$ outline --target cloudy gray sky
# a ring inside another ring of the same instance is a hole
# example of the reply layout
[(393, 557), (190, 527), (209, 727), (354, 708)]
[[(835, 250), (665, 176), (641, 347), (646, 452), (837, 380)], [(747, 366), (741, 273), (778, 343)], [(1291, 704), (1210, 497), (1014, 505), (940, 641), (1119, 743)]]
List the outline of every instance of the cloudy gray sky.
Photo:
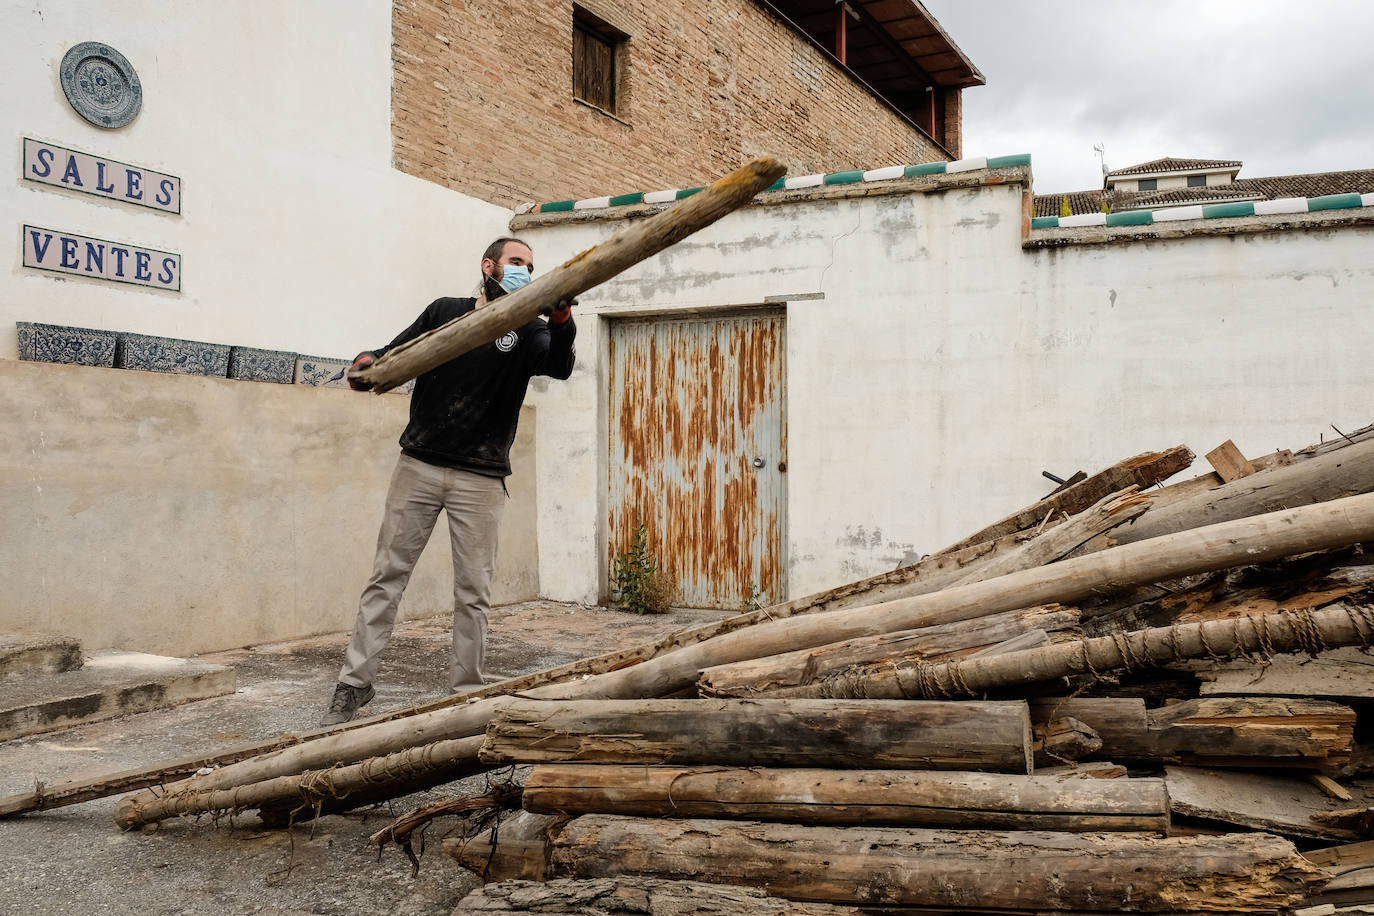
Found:
[(975, 156), (1030, 152), (1038, 194), (1100, 187), (1101, 175), (1093, 144), (1104, 143), (1108, 167), (1118, 168), (1164, 156), (1243, 160), (1241, 178), (1374, 167), (1374, 0), (947, 0), (922, 1), (987, 78), (987, 85), (964, 91), (964, 155)]

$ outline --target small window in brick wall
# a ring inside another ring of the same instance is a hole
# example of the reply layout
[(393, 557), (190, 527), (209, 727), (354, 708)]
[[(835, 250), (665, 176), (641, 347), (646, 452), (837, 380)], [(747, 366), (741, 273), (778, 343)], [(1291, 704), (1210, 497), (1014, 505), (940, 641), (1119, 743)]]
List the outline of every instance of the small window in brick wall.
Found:
[(1138, 179), (1137, 191), (1152, 191), (1157, 190), (1157, 179), (1153, 178), (1147, 179)]
[(1207, 178), (1205, 174), (1200, 174), (1196, 175), (1191, 175), (1187, 176), (1187, 187), (1205, 187), (1207, 184)]
[(615, 113), (617, 109), (617, 64), (622, 44), (629, 36), (575, 4), (573, 24), (573, 96), (609, 113)]

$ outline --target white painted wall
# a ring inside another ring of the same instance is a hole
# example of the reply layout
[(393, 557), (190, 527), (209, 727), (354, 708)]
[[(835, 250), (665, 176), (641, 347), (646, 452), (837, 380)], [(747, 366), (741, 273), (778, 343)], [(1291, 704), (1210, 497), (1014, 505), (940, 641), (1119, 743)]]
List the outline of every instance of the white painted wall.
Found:
[[(0, 502), (7, 522), (0, 530), (0, 566), (6, 591), (0, 606), (0, 634), (65, 634), (80, 639), (86, 649), (116, 648), (166, 654), (200, 653), (321, 633), (336, 633), (340, 661), (375, 554), (377, 533), (396, 456), (395, 440), (407, 420), (408, 400), (330, 389), (0, 359), (0, 416), (5, 417), (5, 436), (0, 437)], [(502, 518), (492, 599), (498, 604), (532, 599), (538, 588), (532, 448), (536, 418), (527, 406), (512, 453), (511, 497)], [(403, 618), (452, 613), (452, 573), (447, 524), (441, 519), (409, 582), (401, 608)]]
[[(1054, 486), (1039, 473), (1093, 472), (1129, 455), (1185, 443), (1200, 455), (1230, 437), (1247, 455), (1305, 446), (1335, 425), (1357, 427), (1369, 422), (1374, 316), (1366, 306), (1374, 289), (1371, 227), (1024, 250), (1020, 238), (1021, 188), (1006, 185), (938, 193), (802, 202), (743, 210), (582, 297), (579, 347), (583, 362), (573, 380), (538, 396), (541, 590), (552, 597), (591, 601), (600, 589), (605, 480), (604, 321), (613, 314), (739, 306), (778, 296), (824, 292), (824, 301), (795, 301), (787, 306), (788, 528), (790, 593), (794, 597), (895, 567), (907, 554), (932, 552), (1045, 495)], [(625, 225), (618, 220), (524, 230), (546, 263), (569, 256)]]
[[(0, 231), (9, 239), (6, 269), (0, 269), (0, 358), (16, 358), (15, 321), (33, 321), (144, 333), (331, 356), (347, 356), (390, 339), (438, 294), (468, 294), (482, 247), (505, 229), (508, 211), (400, 173), (390, 167), (391, 3), (371, 0), (244, 0), (169, 4), (142, 0), (78, 3), (67, 0), (0, 0), (0, 52), (5, 62), (0, 101), (8, 134), (9, 178), (0, 181)], [(184, 256), (181, 293), (148, 290), (87, 279), (63, 279), (21, 268), (20, 233), (23, 222), (169, 250)], [(36, 185), (19, 178), (24, 135), (177, 175), (183, 180), (183, 213), (178, 216)], [(96, 128), (71, 110), (58, 82), (58, 66), (68, 47), (85, 40), (103, 41), (121, 52), (136, 67), (144, 92), (144, 108), (132, 125), (114, 131)]]

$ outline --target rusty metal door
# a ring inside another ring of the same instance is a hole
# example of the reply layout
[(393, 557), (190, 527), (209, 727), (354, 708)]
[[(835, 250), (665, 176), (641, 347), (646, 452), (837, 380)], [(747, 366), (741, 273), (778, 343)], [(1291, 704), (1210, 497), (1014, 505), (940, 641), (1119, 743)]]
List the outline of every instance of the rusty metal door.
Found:
[(736, 609), (755, 590), (764, 605), (781, 600), (784, 594), (786, 443), (784, 399), (784, 321), (781, 312), (759, 310), (706, 318), (628, 319), (613, 322), (609, 339), (609, 476), (608, 565), (632, 543), (638, 519), (646, 525), (648, 542), (662, 567), (677, 577), (681, 588), (680, 605)]

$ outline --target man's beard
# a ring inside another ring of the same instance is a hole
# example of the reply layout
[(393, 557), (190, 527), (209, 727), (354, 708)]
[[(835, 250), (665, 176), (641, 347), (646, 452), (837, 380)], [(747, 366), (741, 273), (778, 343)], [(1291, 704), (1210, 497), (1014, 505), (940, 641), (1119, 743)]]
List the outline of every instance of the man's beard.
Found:
[(483, 287), (486, 299), (491, 301), (506, 295), (506, 292), (501, 286), (499, 282), (492, 276), (485, 277)]

